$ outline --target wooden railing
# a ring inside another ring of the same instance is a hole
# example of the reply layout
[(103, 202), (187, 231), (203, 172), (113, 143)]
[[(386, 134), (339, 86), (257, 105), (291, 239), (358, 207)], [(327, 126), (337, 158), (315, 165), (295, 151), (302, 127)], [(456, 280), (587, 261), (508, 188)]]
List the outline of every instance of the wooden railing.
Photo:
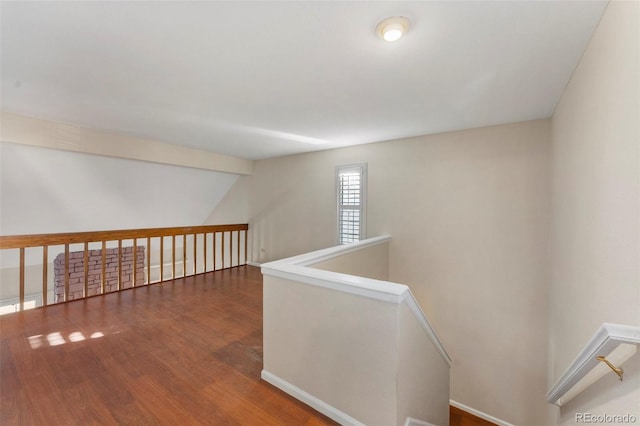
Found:
[[(41, 293), (41, 306), (78, 299), (153, 283), (247, 264), (248, 224), (219, 225), (138, 229), (73, 233), (0, 236), (0, 248), (3, 257), (0, 269), (2, 273), (0, 297), (6, 299), (6, 294), (14, 294), (18, 311), (25, 310), (25, 292), (28, 286), (34, 295), (34, 268), (38, 276), (37, 293)], [(50, 255), (58, 250), (59, 270), (64, 263), (63, 281), (59, 281), (60, 287), (64, 286), (64, 292), (55, 293), (55, 283), (51, 284)], [(132, 266), (125, 268), (131, 282), (123, 286), (123, 254), (125, 250), (132, 252)], [(99, 287), (89, 291), (90, 270), (101, 262), (100, 267), (92, 271), (92, 278), (98, 279)], [(116, 289), (107, 289), (107, 276), (117, 274)], [(117, 265), (107, 265), (108, 246), (117, 258)], [(70, 295), (70, 275), (74, 276), (74, 281), (81, 281), (82, 286), (77, 285), (75, 293)], [(139, 265), (138, 255), (145, 251), (144, 265)], [(52, 289), (56, 300), (52, 302), (48, 296)], [(168, 251), (171, 260), (164, 261)], [(181, 266), (181, 275), (177, 269), (176, 265)], [(32, 277), (27, 277), (27, 269)], [(72, 261), (75, 267), (71, 271)]]

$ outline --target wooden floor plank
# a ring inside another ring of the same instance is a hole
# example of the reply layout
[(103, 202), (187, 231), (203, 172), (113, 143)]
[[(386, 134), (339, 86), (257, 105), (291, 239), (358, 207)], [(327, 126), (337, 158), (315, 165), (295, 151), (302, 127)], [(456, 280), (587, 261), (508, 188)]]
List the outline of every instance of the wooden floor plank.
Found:
[(466, 411), (460, 409), (456, 407), (450, 406), (450, 426), (497, 426), (493, 423), (478, 417)]
[(328, 425), (334, 422), (260, 379), (262, 364), (262, 277), (258, 268), (248, 266), (215, 272), (68, 303), (0, 316), (0, 424), (5, 425), (95, 425), (198, 424), (227, 425)]
[[(184, 395), (190, 396), (189, 389), (182, 386), (178, 380), (166, 382), (161, 376), (153, 376), (142, 376), (129, 382), (129, 387), (138, 402), (159, 421), (174, 425), (185, 424), (195, 424), (200, 423), (190, 413), (188, 409), (184, 407)], [(178, 393), (173, 390), (180, 385), (181, 392)], [(148, 395), (154, 395), (153, 399), (149, 398)], [(157, 401), (162, 401), (162, 404), (158, 404)]]
[(67, 405), (73, 407), (73, 411), (74, 421), (85, 425), (116, 426), (118, 423), (113, 417), (111, 413), (102, 402), (98, 394), (90, 383), (85, 381), (64, 391), (62, 394), (63, 398)]

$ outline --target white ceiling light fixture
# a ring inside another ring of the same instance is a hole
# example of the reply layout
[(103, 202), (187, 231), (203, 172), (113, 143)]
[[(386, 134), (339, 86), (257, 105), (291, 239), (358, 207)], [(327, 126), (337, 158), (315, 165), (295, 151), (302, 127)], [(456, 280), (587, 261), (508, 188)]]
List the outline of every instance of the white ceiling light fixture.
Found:
[(381, 39), (386, 41), (393, 42), (398, 40), (408, 31), (409, 27), (409, 20), (404, 17), (396, 16), (387, 18), (380, 22), (376, 27), (376, 32)]

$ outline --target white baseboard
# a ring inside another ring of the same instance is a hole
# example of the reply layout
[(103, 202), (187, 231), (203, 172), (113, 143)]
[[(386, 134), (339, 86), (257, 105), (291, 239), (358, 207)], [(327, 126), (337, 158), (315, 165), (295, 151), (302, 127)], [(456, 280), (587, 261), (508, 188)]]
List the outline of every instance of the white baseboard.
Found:
[(500, 426), (515, 426), (512, 424), (507, 422), (485, 413), (467, 406), (456, 401), (450, 399), (450, 405), (457, 408), (470, 413), (478, 417), (496, 424)]
[(265, 370), (262, 370), (261, 375), (262, 379), (304, 403), (342, 425), (355, 426), (365, 426), (365, 425), (341, 411), (286, 381)]
[(432, 424), (421, 420), (415, 419), (411, 417), (407, 417), (406, 422), (405, 420), (404, 426), (436, 426)]
[(256, 262), (251, 261), (247, 261), (246, 264), (250, 266), (259, 267), (261, 266), (261, 264)]

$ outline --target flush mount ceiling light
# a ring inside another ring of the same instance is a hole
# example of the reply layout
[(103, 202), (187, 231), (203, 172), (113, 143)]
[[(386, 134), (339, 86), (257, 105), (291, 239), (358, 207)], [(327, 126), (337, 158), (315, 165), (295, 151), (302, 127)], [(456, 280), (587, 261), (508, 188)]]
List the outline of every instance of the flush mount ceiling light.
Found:
[(379, 37), (384, 40), (391, 42), (399, 40), (409, 28), (409, 22), (408, 18), (396, 16), (385, 19), (379, 23), (376, 27), (376, 32)]

